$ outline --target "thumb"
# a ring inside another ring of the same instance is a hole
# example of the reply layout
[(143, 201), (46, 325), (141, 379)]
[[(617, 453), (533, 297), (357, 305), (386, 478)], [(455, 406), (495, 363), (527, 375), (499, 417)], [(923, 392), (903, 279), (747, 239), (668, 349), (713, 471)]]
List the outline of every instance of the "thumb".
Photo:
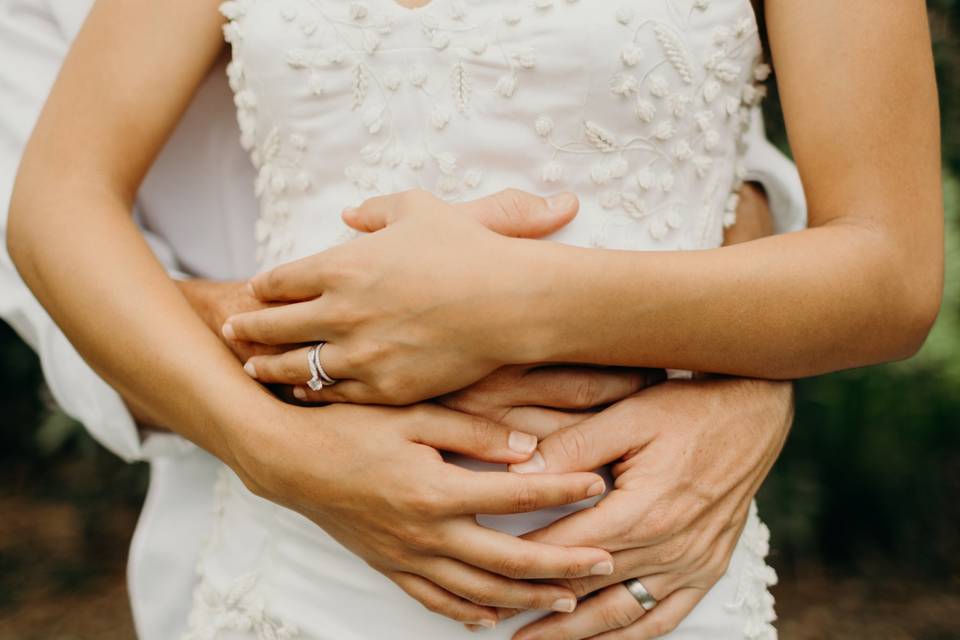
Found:
[(577, 471), (590, 471), (620, 459), (630, 452), (641, 448), (650, 440), (649, 429), (644, 429), (638, 412), (629, 410), (631, 402), (627, 401), (609, 408), (583, 421), (558, 431), (541, 440), (538, 447), (529, 460), (511, 465), (509, 470), (519, 473), (561, 473)]
[(579, 202), (574, 194), (566, 192), (544, 198), (516, 189), (508, 189), (480, 199), (463, 203), (457, 206), (464, 213), (474, 218), (489, 229), (501, 235), (523, 238), (538, 238), (549, 234), (565, 226), (576, 216), (579, 209)]
[(382, 229), (396, 222), (405, 216), (414, 213), (427, 211), (445, 203), (425, 190), (419, 189), (413, 189), (407, 191), (372, 197), (367, 199), (357, 207), (345, 209), (341, 215), (344, 222), (353, 229), (363, 232), (371, 233)]

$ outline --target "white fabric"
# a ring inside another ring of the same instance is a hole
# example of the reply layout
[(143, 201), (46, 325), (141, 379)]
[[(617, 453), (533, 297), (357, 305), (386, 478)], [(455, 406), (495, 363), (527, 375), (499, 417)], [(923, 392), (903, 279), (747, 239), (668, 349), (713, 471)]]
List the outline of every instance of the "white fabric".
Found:
[[(258, 256), (266, 269), (348, 240), (354, 235), (335, 213), (370, 196), (420, 186), (454, 201), (513, 186), (530, 191), (569, 189), (581, 197), (580, 215), (550, 239), (571, 244), (627, 250), (702, 249), (721, 245), (724, 226), (732, 223), (743, 178), (743, 141), (769, 69), (762, 64), (756, 23), (748, 0), (620, 3), (493, 0), (480, 3), (438, 0), (420, 11), (404, 9), (391, 0), (361, 3), (332, 0), (233, 0), (222, 5), (234, 58), (227, 71), (235, 94), (242, 142), (257, 169), (261, 212), (257, 225)], [(451, 639), (474, 637), (463, 626), (430, 613), (303, 517), (251, 495), (236, 477), (224, 468), (217, 492), (217, 519), (199, 565), (200, 577), (187, 639), (223, 637)], [(726, 574), (670, 638), (774, 638), (772, 599), (765, 587), (776, 579), (763, 560), (763, 527), (754, 512)], [(514, 533), (536, 529), (594, 501), (514, 516), (480, 517), (481, 524)], [(527, 612), (483, 635), (504, 640), (540, 613)], [(473, 468), (491, 467), (461, 459), (457, 462)]]
[[(84, 362), (20, 281), (4, 249), (0, 246), (0, 313), (39, 354), (49, 386), (65, 411), (82, 422), (100, 442), (127, 460), (152, 460), (151, 488), (130, 554), (130, 591), (139, 638), (161, 640), (179, 636), (185, 625), (201, 538), (210, 525), (211, 479), (219, 466), (213, 459), (175, 436), (152, 435), (143, 442), (121, 399)], [(220, 68), (211, 75), (144, 185), (138, 204), (141, 220), (154, 248), (173, 274), (223, 278), (248, 276), (254, 269), (254, 224), (258, 210), (250, 188), (255, 174), (238, 146), (229, 93)], [(61, 62), (90, 5), (90, 0), (0, 0), (0, 203), (8, 201), (19, 156)], [(778, 230), (791, 230), (803, 225), (802, 193), (794, 168), (754, 131), (745, 158), (747, 176), (762, 182), (770, 196)], [(589, 201), (599, 197), (592, 181), (541, 182), (507, 165), (508, 172), (460, 175), (464, 185), (476, 183), (475, 193), (486, 193), (502, 186), (524, 186), (543, 193), (571, 186)], [(526, 50), (516, 50), (512, 65), (517, 71), (512, 104), (524, 99), (526, 75), (555, 63), (552, 59), (525, 56)], [(431, 44), (440, 57), (426, 64), (429, 87), (450, 59), (441, 38)], [(409, 16), (379, 0), (372, 12), (364, 3), (353, 3), (373, 15), (405, 21)], [(364, 138), (352, 133), (338, 143), (345, 159), (355, 158)], [(351, 200), (365, 194), (355, 187), (368, 176), (352, 171), (352, 181), (339, 186)], [(330, 225), (323, 225), (322, 238), (307, 233), (303, 250), (323, 248)], [(656, 36), (639, 41), (644, 54), (660, 56), (661, 41)], [(449, 117), (448, 128), (460, 112), (456, 103), (450, 113), (423, 114), (438, 123)], [(328, 153), (327, 173), (341, 171), (343, 162), (338, 152)], [(347, 2), (328, 1), (319, 4), (349, 18)], [(315, 78), (310, 74), (299, 79), (315, 92), (323, 82), (340, 77)], [(517, 23), (510, 14), (504, 24), (530, 30), (525, 8)], [(488, 78), (470, 78), (477, 93), (489, 93)], [(581, 1), (580, 5), (593, 4), (597, 17), (611, 16), (610, 6)], [(564, 3), (536, 2), (542, 12), (558, 12)], [(352, 108), (337, 111), (344, 123), (358, 120)], [(465, 3), (436, 0), (438, 9), (455, 8)], [(614, 18), (634, 20), (628, 3)], [(441, 177), (429, 187), (449, 188), (452, 182)], [(362, 109), (368, 132), (377, 119)], [(330, 122), (317, 119), (317, 132), (329, 131)], [(500, 107), (484, 98), (492, 111), (484, 116), (500, 114)], [(6, 206), (0, 206), (0, 228), (5, 230)], [(497, 88), (508, 94), (512, 77), (508, 78)], [(342, 207), (332, 191), (322, 196)], [(689, 187), (677, 181), (674, 188), (687, 194)], [(398, 65), (403, 72), (420, 73), (420, 69)], [(395, 186), (409, 186), (409, 172)], [(756, 546), (762, 551), (762, 530), (758, 529)], [(564, 81), (557, 84), (569, 92), (575, 86)], [(317, 148), (310, 149), (311, 162), (318, 160)], [(745, 3), (727, 2), (725, 11)], [(515, 126), (538, 125), (518, 119)], [(311, 27), (301, 22), (299, 27), (305, 34)], [(337, 557), (349, 566), (356, 560)], [(433, 10), (415, 13), (427, 18)], [(278, 58), (264, 55), (264, 64)], [(624, 121), (619, 117), (610, 121), (617, 126)], [(268, 229), (261, 223), (261, 238)], [(507, 5), (493, 2), (497, 10)], [(261, 35), (275, 36), (269, 29)]]
[[(211, 486), (217, 467), (213, 458), (174, 434), (152, 434), (143, 441), (121, 398), (83, 360), (24, 285), (12, 265), (3, 242), (0, 248), (0, 314), (39, 355), (48, 387), (64, 411), (81, 422), (100, 443), (127, 461), (151, 459), (151, 479), (148, 497), (132, 545), (128, 566), (129, 590), (138, 636), (145, 640), (169, 640), (183, 633), (195, 584), (195, 568), (204, 532), (210, 527)], [(254, 273), (253, 231), (257, 208), (252, 192), (253, 171), (239, 144), (229, 89), (221, 66), (213, 71), (143, 185), (138, 202), (138, 215), (152, 247), (174, 276), (194, 275), (211, 278), (240, 278)], [(91, 3), (87, 0), (1, 0), (0, 7), (0, 228), (5, 236), (8, 203), (21, 152), (74, 35), (78, 31)]]

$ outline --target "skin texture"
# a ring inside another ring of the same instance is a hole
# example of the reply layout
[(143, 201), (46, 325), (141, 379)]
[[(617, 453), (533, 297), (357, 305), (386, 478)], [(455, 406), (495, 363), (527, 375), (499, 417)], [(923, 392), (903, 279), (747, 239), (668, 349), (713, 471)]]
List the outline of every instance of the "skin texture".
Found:
[[(135, 0), (102, 0), (95, 7), (67, 61), (24, 158), (11, 209), (8, 243), (19, 269), (36, 294), (88, 361), (155, 423), (169, 425), (227, 463), (255, 493), (307, 515), (429, 607), (464, 622), (495, 621), (497, 608), (566, 607), (576, 592), (562, 585), (526, 583), (518, 579), (581, 576), (606, 572), (612, 560), (607, 550), (519, 541), (476, 527), (471, 515), (481, 511), (514, 511), (579, 499), (596, 490), (595, 474), (474, 474), (443, 463), (436, 450), (455, 450), (480, 459), (516, 464), (530, 459), (532, 448), (511, 449), (511, 428), (437, 405), (400, 408), (344, 406), (314, 408), (292, 407), (279, 401), (240, 371), (231, 352), (213, 336), (151, 255), (129, 217), (133, 196), (148, 166), (222, 46), (215, 4), (172, 1), (161, 6)], [(372, 483), (355, 482), (358, 460), (382, 470)], [(101, 319), (106, 316), (124, 332), (103, 332)], [(330, 458), (318, 466), (316, 451), (330, 452)], [(98, 251), (107, 237), (112, 251)], [(351, 532), (337, 528), (349, 520)]]
[[(307, 409), (284, 404), (243, 373), (231, 352), (210, 332), (150, 252), (129, 215), (134, 194), (151, 161), (223, 46), (216, 3), (171, 2), (163, 5), (123, 0), (102, 0), (93, 9), (66, 62), (25, 153), (12, 200), (7, 240), (15, 261), (35, 293), (91, 365), (137, 407), (151, 424), (168, 425), (230, 466), (254, 493), (305, 514), (416, 597), (449, 595), (448, 609), (459, 621), (495, 621), (493, 606), (570, 606), (574, 593), (562, 586), (523, 582), (519, 578), (568, 576), (610, 565), (607, 551), (542, 545), (522, 548), (508, 544), (510, 537), (478, 527), (471, 514), (490, 509), (514, 511), (581, 499), (595, 490), (599, 477), (589, 472), (537, 478), (508, 473), (471, 473), (442, 462), (437, 449), (454, 449), (480, 459), (518, 462), (530, 456), (532, 445), (521, 454), (510, 448), (510, 428), (438, 406), (393, 409), (336, 406)], [(356, 483), (358, 459), (382, 468), (384, 476), (367, 483)], [(509, 577), (471, 565), (471, 551), (489, 549), (482, 562), (511, 570)], [(337, 531), (337, 523), (359, 508), (367, 515), (353, 520), (354, 532)], [(456, 537), (423, 539), (409, 532), (441, 532), (455, 527)], [(452, 506), (436, 496), (438, 485), (458, 503)], [(104, 316), (125, 331), (102, 331)], [(329, 452), (330, 459), (318, 466), (317, 451)], [(110, 252), (96, 249), (110, 237)], [(78, 210), (85, 224), (75, 224)]]
[[(616, 489), (585, 517), (571, 518), (527, 537), (562, 544), (593, 544), (614, 552), (615, 571), (611, 576), (565, 582), (579, 596), (595, 594), (574, 613), (551, 616), (520, 631), (518, 638), (586, 638), (620, 625), (635, 634), (675, 628), (724, 572), (747, 514), (746, 507), (774, 462), (791, 423), (791, 384), (731, 379), (692, 383), (671, 383), (646, 392), (640, 390), (663, 380), (663, 371), (595, 368), (514, 366), (501, 368), (480, 382), (437, 400), (446, 407), (493, 420), (541, 437), (538, 462), (548, 469), (587, 470), (618, 460)], [(541, 199), (517, 192), (505, 192), (461, 208), (463, 214), (478, 216), (491, 230), (510, 235), (549, 233), (551, 217), (565, 222), (574, 211), (546, 207)], [(743, 189), (737, 224), (727, 232), (727, 244), (754, 239), (772, 230), (768, 206), (762, 191), (750, 184)], [(241, 284), (213, 285), (212, 295), (198, 306), (213, 332), (238, 304), (258, 304)], [(640, 577), (663, 604), (649, 617), (619, 583), (630, 577)], [(457, 600), (438, 590), (424, 589), (419, 598), (435, 611), (456, 617)], [(263, 345), (229, 342), (239, 358)], [(514, 615), (517, 609), (499, 609), (500, 619)], [(210, 314), (220, 297), (223, 307)], [(227, 291), (218, 297), (216, 288), (225, 286)]]
[[(749, 504), (779, 454), (792, 421), (792, 387), (789, 383), (741, 380), (702, 380), (665, 383), (641, 392), (580, 423), (544, 438), (533, 461), (512, 467), (532, 474), (613, 463), (614, 489), (595, 509), (582, 511), (524, 537), (540, 541), (575, 540), (612, 550), (616, 569), (612, 575), (568, 581), (577, 594), (595, 594), (573, 614), (547, 617), (518, 632), (517, 640), (576, 640), (614, 631), (644, 638), (665, 634), (675, 628), (725, 572), (747, 516)], [(661, 604), (647, 615), (620, 582), (636, 576)]]
[[(300, 303), (231, 318), (223, 329), (230, 336), (263, 343), (327, 341), (323, 364), (331, 376), (347, 381), (329, 390), (330, 400), (406, 404), (468, 385), (502, 365), (529, 362), (563, 362), (679, 368), (765, 378), (789, 379), (910, 356), (920, 347), (939, 310), (943, 263), (937, 99), (924, 2), (819, 1), (811, 3), (767, 2), (768, 26), (788, 130), (809, 203), (810, 229), (714, 250), (687, 252), (604, 251), (500, 237), (471, 220), (447, 215), (448, 205), (429, 194), (416, 191), (372, 199), (343, 215), (351, 226), (375, 233), (253, 278), (256, 295), (264, 301)], [(275, 378), (268, 362), (257, 358), (253, 365), (262, 381)]]

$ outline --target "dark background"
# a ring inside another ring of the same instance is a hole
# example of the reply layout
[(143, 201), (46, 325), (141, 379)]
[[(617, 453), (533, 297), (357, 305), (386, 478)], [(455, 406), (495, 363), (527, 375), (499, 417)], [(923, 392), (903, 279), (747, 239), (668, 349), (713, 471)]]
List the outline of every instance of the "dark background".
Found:
[[(960, 24), (960, 0), (929, 0), (942, 104), (944, 153), (944, 194), (948, 231), (947, 288), (942, 314), (924, 350), (910, 361), (798, 382), (797, 421), (784, 453), (760, 494), (761, 512), (773, 531), (771, 561), (782, 578), (776, 590), (782, 639), (960, 640), (960, 240), (960, 50), (956, 30)], [(124, 561), (146, 482), (146, 465), (125, 465), (94, 443), (78, 425), (58, 411), (48, 399), (35, 356), (5, 324), (0, 327), (0, 640), (124, 639), (133, 637), (124, 584)], [(767, 106), (770, 135), (781, 144), (785, 142), (774, 89)]]

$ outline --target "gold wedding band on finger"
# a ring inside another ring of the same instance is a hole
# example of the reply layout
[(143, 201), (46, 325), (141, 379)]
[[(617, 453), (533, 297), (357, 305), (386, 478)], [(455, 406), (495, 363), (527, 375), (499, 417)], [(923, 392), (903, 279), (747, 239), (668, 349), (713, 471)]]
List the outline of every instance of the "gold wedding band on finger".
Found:
[(648, 612), (655, 608), (658, 604), (657, 599), (647, 590), (639, 579), (633, 578), (623, 582), (623, 584), (630, 593), (637, 601), (644, 610)]
[(319, 342), (308, 350), (307, 355), (309, 369), (312, 377), (306, 384), (312, 391), (321, 391), (325, 386), (329, 387), (335, 385), (337, 381), (328, 376), (324, 370), (320, 361), (320, 353), (326, 342)]

